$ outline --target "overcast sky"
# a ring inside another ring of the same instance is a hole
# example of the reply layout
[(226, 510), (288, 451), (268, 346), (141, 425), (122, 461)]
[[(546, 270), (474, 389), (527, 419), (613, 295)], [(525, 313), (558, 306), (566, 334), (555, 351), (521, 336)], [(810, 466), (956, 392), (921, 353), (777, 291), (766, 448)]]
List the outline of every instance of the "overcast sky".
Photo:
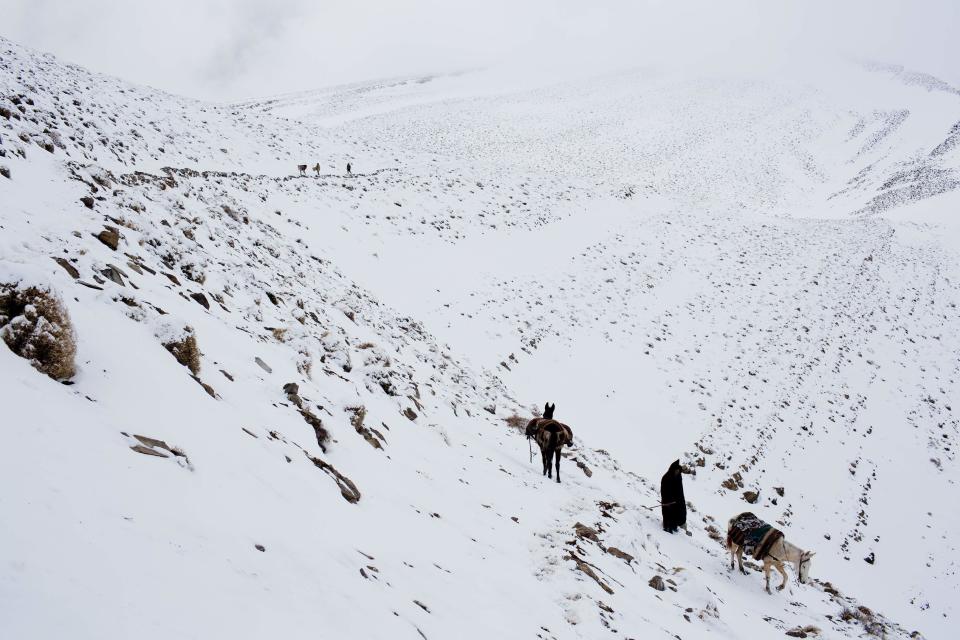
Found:
[(960, 86), (960, 0), (551, 0), (140, 0), (0, 0), (0, 35), (89, 68), (176, 93), (205, 99), (234, 100), (382, 77), (499, 65), (529, 65), (561, 69), (574, 66), (602, 69), (680, 61), (690, 65), (725, 59), (736, 65), (758, 60), (795, 59), (825, 52), (902, 64)]

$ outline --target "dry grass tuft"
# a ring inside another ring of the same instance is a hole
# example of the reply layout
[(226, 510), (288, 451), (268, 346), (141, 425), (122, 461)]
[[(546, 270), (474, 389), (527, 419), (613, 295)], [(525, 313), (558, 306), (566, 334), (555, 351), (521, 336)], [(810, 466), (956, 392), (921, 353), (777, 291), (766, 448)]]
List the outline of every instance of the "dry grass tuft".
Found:
[(15, 354), (30, 361), (36, 369), (56, 380), (67, 380), (75, 374), (76, 339), (74, 330), (65, 306), (52, 291), (36, 287), (19, 288), (17, 284), (0, 284), (0, 337)]
[(514, 414), (503, 419), (510, 427), (520, 430), (524, 430), (526, 426), (530, 420), (530, 418), (526, 418), (514, 413)]
[(175, 358), (180, 364), (188, 368), (194, 376), (198, 375), (200, 371), (200, 359), (201, 353), (199, 349), (195, 334), (188, 328), (188, 334), (181, 339), (162, 344)]

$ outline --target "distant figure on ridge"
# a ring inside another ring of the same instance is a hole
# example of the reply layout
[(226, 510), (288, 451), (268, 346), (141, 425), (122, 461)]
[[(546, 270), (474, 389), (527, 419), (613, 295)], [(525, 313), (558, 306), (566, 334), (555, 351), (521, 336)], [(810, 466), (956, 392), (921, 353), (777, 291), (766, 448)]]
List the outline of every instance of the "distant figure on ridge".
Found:
[(299, 164), (298, 167), (299, 173), (301, 176), (305, 176), (305, 172), (307, 169), (308, 165), (306, 164)]
[(321, 168), (319, 162), (314, 165), (313, 169), (316, 173), (319, 177)]
[(679, 460), (675, 460), (670, 466), (666, 473), (661, 478), (661, 502), (664, 530), (673, 534), (679, 527), (685, 528), (686, 520), (686, 507), (682, 483), (682, 473)]
[(351, 173), (352, 167), (350, 162), (348, 162), (346, 166), (346, 170), (348, 175), (352, 174)]

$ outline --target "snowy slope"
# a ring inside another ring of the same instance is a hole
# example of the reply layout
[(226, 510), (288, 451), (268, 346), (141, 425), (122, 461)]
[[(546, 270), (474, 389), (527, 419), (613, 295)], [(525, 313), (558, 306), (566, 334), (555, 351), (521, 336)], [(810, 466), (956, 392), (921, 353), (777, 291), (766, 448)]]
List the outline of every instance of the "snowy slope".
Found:
[[(839, 79), (826, 86), (726, 78), (681, 79), (644, 72), (508, 92), (471, 88), (471, 73), (408, 86), (394, 82), (228, 106), (203, 104), (121, 83), (0, 40), (0, 166), (0, 282), (49, 283), (65, 300), (78, 336), (78, 373), (69, 386), (50, 381), (6, 349), (0, 349), (6, 449), (0, 496), (0, 637), (543, 637), (774, 637), (811, 624), (825, 637), (947, 635), (960, 582), (953, 559), (960, 515), (949, 499), (956, 486), (957, 300), (953, 127), (957, 96), (885, 72), (851, 69), (871, 94), (851, 96)], [(716, 537), (729, 517), (748, 508), (783, 524), (790, 540), (818, 551), (811, 582), (768, 597), (759, 574), (732, 574)], [(520, 433), (504, 421), (549, 398), (577, 434), (558, 486), (540, 477)], [(658, 523), (656, 480), (678, 455), (697, 473), (686, 476), (691, 536), (664, 534)], [(161, 345), (189, 326), (203, 353), (196, 381)], [(734, 475), (762, 498), (752, 507), (720, 483)], [(115, 251), (95, 237), (107, 225), (121, 232)], [(323, 175), (299, 178), (295, 165), (320, 161)], [(656, 574), (667, 582), (662, 593), (647, 585)], [(167, 457), (138, 453), (145, 444)]]

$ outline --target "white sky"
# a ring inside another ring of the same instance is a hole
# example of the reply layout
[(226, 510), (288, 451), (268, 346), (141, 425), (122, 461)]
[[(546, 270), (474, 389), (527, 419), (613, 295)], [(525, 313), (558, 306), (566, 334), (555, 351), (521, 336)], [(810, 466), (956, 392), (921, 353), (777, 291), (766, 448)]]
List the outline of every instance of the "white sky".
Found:
[(561, 70), (570, 67), (605, 68), (674, 62), (693, 65), (721, 60), (732, 66), (808, 57), (827, 52), (900, 64), (960, 84), (960, 0), (365, 0), (0, 0), (0, 35), (95, 70), (173, 92), (206, 99), (233, 100), (395, 75), (436, 72), (494, 65), (530, 65)]

